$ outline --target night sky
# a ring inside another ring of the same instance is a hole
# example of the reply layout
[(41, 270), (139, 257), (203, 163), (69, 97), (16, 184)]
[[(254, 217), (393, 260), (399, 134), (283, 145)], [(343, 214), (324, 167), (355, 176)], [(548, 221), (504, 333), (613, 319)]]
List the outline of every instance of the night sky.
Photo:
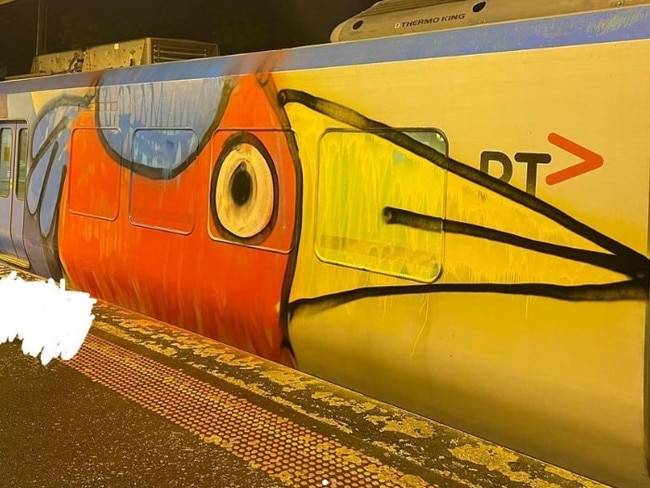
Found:
[[(191, 39), (218, 43), (222, 54), (250, 52), (328, 42), (330, 33), (337, 24), (372, 5), (377, 0), (98, 0), (48, 0), (46, 51), (53, 52), (144, 37), (166, 37)], [(4, 65), (9, 75), (28, 73), (35, 50), (37, 7), (37, 0), (18, 0), (0, 7), (0, 71)]]

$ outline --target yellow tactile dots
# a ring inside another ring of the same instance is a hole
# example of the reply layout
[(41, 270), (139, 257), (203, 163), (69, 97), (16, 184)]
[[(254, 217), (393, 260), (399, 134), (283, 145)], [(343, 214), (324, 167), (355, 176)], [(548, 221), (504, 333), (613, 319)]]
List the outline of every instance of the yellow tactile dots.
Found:
[(288, 418), (269, 411), (245, 399), (219, 389), (210, 384), (113, 344), (90, 334), (78, 355), (67, 364), (90, 378), (197, 435), (205, 441), (225, 450), (289, 486), (302, 487), (344, 487), (421, 488), (432, 486), (417, 476), (405, 474), (360, 451), (349, 448), (336, 439), (325, 436)]

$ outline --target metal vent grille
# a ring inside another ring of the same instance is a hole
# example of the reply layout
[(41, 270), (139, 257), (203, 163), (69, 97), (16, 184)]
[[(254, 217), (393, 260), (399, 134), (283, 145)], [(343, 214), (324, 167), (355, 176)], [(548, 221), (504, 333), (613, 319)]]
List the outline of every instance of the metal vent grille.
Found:
[(179, 61), (183, 60), (210, 57), (218, 55), (218, 50), (215, 44), (188, 41), (157, 39), (152, 39), (152, 63), (158, 63), (172, 61)]

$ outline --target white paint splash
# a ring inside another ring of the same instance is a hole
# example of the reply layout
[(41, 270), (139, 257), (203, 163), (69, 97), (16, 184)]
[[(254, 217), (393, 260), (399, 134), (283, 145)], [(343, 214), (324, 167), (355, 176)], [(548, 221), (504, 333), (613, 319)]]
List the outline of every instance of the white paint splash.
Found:
[(66, 290), (64, 279), (58, 286), (51, 278), (47, 281), (24, 281), (13, 272), (10, 275), (0, 280), (0, 344), (18, 339), (22, 340), (22, 353), (36, 357), (40, 354), (41, 363), (46, 366), (53, 358), (60, 357), (65, 360), (71, 359), (80, 348), (94, 319), (92, 308), (96, 301), (86, 293)]

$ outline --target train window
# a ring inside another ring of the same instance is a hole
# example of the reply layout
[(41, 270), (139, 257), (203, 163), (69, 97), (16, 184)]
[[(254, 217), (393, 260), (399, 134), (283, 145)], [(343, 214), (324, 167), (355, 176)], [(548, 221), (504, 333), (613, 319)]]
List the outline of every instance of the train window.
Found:
[(293, 246), (297, 185), (294, 162), (286, 144), (289, 134), (281, 130), (257, 130), (253, 131), (220, 129), (213, 134), (211, 152), (213, 160), (210, 181), (208, 233), (212, 240), (280, 253), (289, 253)]
[(13, 130), (8, 128), (4, 128), (0, 130), (0, 197), (8, 197), (10, 193), (11, 181), (12, 144), (13, 140)]
[[(68, 207), (72, 213), (108, 220), (116, 220), (118, 213), (119, 205), (120, 172), (121, 166), (106, 153), (99, 136), (98, 129), (94, 128), (78, 128), (73, 131), (71, 141), (69, 176)], [(118, 132), (118, 129), (101, 129), (105, 132)]]
[(328, 130), (320, 140), (319, 151), (317, 213), (315, 252), (322, 261), (335, 264), (423, 282), (432, 282), (439, 276), (442, 264), (443, 237), (441, 221), (443, 216), (446, 175), (445, 171), (412, 151), (425, 145), (446, 155), (447, 149), (446, 140), (440, 132), (432, 129), (395, 129), (395, 135), (400, 132), (408, 137), (397, 137), (400, 145), (372, 132), (345, 130)]
[(139, 226), (158, 229), (181, 234), (189, 234), (193, 231), (195, 215), (195, 195), (197, 186), (196, 169), (193, 163), (198, 147), (198, 138), (191, 130), (177, 129), (138, 129), (133, 136), (133, 150), (130, 183), (130, 218), (132, 223)]
[(19, 130), (18, 137), (18, 158), (17, 175), (16, 198), (23, 200), (25, 196), (28, 154), (28, 130), (23, 128)]
[[(251, 245), (262, 244), (272, 233), (277, 217), (279, 196), (277, 169), (274, 161), (262, 140), (255, 134), (232, 132), (221, 149), (213, 170), (211, 180), (210, 210), (212, 217), (210, 232), (213, 237)], [(279, 146), (278, 141), (279, 133), (257, 134), (263, 137), (274, 146)]]

